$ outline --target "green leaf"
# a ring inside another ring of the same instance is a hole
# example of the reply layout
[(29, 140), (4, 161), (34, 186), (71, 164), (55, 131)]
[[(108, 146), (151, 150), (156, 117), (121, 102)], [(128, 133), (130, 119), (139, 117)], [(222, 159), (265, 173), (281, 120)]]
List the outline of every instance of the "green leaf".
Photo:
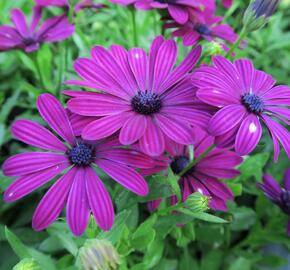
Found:
[(173, 191), (173, 192), (177, 197), (178, 201), (181, 201), (182, 196), (181, 193), (180, 187), (178, 183), (180, 177), (174, 174), (172, 170), (171, 169), (170, 167), (168, 170), (168, 181)]
[(245, 258), (241, 257), (237, 259), (232, 263), (231, 262), (231, 267), (230, 265), (229, 270), (251, 270), (251, 261)]
[(232, 230), (237, 231), (242, 230), (246, 230), (250, 228), (256, 221), (256, 214), (251, 208), (243, 207), (232, 209), (231, 212), (233, 216), (233, 221), (230, 226)]
[(204, 212), (198, 213), (191, 212), (189, 209), (182, 208), (178, 210), (178, 211), (195, 218), (198, 219), (209, 222), (214, 223), (228, 223), (228, 221), (216, 216)]
[[(43, 44), (40, 49), (37, 53), (37, 60), (40, 70), (41, 75), (45, 88), (49, 90), (53, 90), (53, 87), (51, 79), (51, 75), (52, 67), (51, 68), (52, 60), (52, 54), (50, 48), (48, 44)], [(61, 55), (58, 56), (61, 57)]]
[(13, 250), (17, 256), (21, 259), (27, 258), (31, 258), (28, 247), (25, 246), (17, 236), (6, 227), (5, 228), (5, 232), (6, 238), (10, 245)]
[(243, 187), (241, 183), (228, 182), (226, 183), (227, 185), (232, 191), (235, 197), (237, 196), (241, 196), (243, 191)]
[(24, 258), (26, 259), (22, 259), (18, 264), (13, 267), (13, 270), (41, 270), (40, 266), (39, 265), (34, 259), (30, 258)]
[(209, 270), (207, 269), (214, 270), (219, 270), (223, 261), (223, 255), (222, 251), (216, 250), (214, 250), (209, 252), (204, 256), (202, 258), (200, 270)]
[(148, 250), (144, 257), (143, 263), (145, 267), (142, 269), (149, 269), (157, 265), (161, 259), (163, 254), (164, 246), (164, 241), (156, 238), (154, 242), (153, 242), (148, 246)]

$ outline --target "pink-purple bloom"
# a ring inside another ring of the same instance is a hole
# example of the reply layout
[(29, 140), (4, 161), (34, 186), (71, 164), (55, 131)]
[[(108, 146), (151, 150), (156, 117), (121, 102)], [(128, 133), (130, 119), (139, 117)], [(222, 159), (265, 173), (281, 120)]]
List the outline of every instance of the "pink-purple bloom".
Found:
[[(234, 168), (242, 162), (242, 158), (235, 153), (228, 150), (215, 148), (207, 154), (204, 158), (199, 161), (179, 179), (179, 183), (182, 194), (182, 200), (185, 202), (189, 195), (195, 192), (199, 192), (205, 196), (209, 197), (209, 207), (215, 210), (226, 211), (227, 209), (226, 200), (233, 200), (233, 195), (230, 189), (219, 179), (230, 179), (239, 175), (239, 171)], [(169, 155), (166, 166), (170, 166), (171, 170), (176, 174), (180, 174), (189, 164), (189, 156), (187, 147), (168, 140), (166, 144), (166, 149)], [(214, 143), (214, 138), (207, 135), (205, 131), (198, 130), (195, 132), (194, 153), (194, 158), (197, 159)], [(160, 205), (161, 199), (149, 202), (149, 209), (152, 210), (156, 209)], [(174, 204), (178, 201), (175, 195), (171, 197), (171, 203)], [(146, 174), (153, 170), (155, 168), (146, 170)], [(160, 171), (160, 164), (157, 165)]]
[[(263, 183), (258, 183), (257, 186), (264, 192), (265, 196), (280, 207), (284, 213), (290, 217), (290, 168), (289, 168), (285, 171), (284, 178), (284, 188), (281, 188), (279, 185), (271, 175), (264, 175), (263, 179)], [(290, 220), (289, 220), (287, 228), (287, 232), (290, 237)]]
[(172, 34), (173, 36), (178, 37), (182, 37), (184, 46), (191, 46), (197, 43), (200, 39), (204, 39), (210, 41), (217, 39), (221, 39), (226, 41), (230, 43), (235, 43), (237, 36), (232, 28), (228, 25), (219, 23), (222, 21), (223, 17), (219, 16), (215, 16), (215, 10), (206, 9), (202, 11), (196, 10), (190, 10), (190, 19), (184, 24), (179, 24), (175, 22), (169, 22), (164, 25), (165, 28), (178, 28)]
[(52, 95), (43, 94), (38, 97), (37, 106), (39, 113), (52, 129), (57, 133), (61, 140), (48, 130), (36, 122), (28, 120), (17, 120), (12, 126), (12, 133), (14, 137), (23, 142), (41, 149), (48, 150), (47, 152), (32, 152), (17, 154), (7, 159), (3, 165), (3, 171), (6, 176), (17, 176), (16, 180), (8, 187), (4, 194), (4, 201), (10, 202), (20, 199), (64, 172), (62, 176), (54, 183), (46, 193), (39, 204), (33, 216), (32, 225), (35, 230), (43, 230), (56, 220), (65, 206), (68, 226), (75, 235), (82, 235), (87, 226), (91, 210), (98, 225), (104, 230), (109, 230), (114, 223), (114, 208), (108, 191), (94, 169), (96, 166), (127, 189), (141, 196), (148, 195), (148, 185), (142, 176), (134, 168), (149, 168), (153, 166), (151, 158), (136, 150), (126, 149), (120, 145), (117, 137), (111, 137), (95, 142), (83, 140), (75, 134), (66, 111)]
[(133, 48), (128, 51), (119, 45), (112, 45), (108, 51), (99, 45), (91, 50), (92, 59), (84, 58), (77, 59), (74, 65), (76, 71), (83, 80), (72, 80), (66, 83), (96, 89), (102, 92), (67, 91), (63, 92), (72, 98), (68, 103), (68, 107), (72, 112), (85, 116), (99, 116), (100, 118), (87, 125), (82, 132), (82, 138), (90, 140), (101, 139), (116, 133), (120, 130), (119, 139), (123, 145), (130, 145), (138, 141), (141, 150), (152, 156), (157, 156), (163, 153), (165, 146), (165, 138), (167, 137), (180, 144), (189, 144), (193, 141), (190, 125), (199, 126), (205, 129), (212, 114), (204, 110), (205, 104), (201, 103), (195, 96), (196, 89), (192, 85), (189, 74), (200, 57), (201, 50), (199, 46), (190, 52), (180, 65), (174, 68), (177, 55), (177, 44), (172, 40), (165, 40), (160, 35), (152, 43), (149, 55), (142, 48)]
[(74, 26), (69, 23), (67, 18), (65, 15), (52, 17), (43, 22), (41, 26), (39, 26), (41, 20), (42, 14), (42, 8), (38, 6), (33, 8), (33, 12), (32, 19), (30, 25), (27, 21), (22, 11), (18, 9), (13, 9), (11, 13), (11, 18), (13, 22), (15, 27), (8, 26), (4, 25), (0, 26), (0, 51), (4, 51), (14, 49), (22, 49), (28, 53), (34, 51), (38, 49), (41, 43), (48, 42), (54, 42), (63, 40), (69, 37), (73, 34), (74, 30)]
[(283, 85), (275, 86), (275, 80), (269, 75), (264, 72), (255, 69), (251, 61), (246, 59), (240, 59), (232, 63), (222, 56), (217, 56), (213, 58), (213, 66), (201, 66), (193, 75), (193, 82), (199, 89), (197, 93), (198, 98), (204, 102), (216, 107), (219, 111), (210, 119), (208, 130), (215, 138), (215, 143), (221, 147), (230, 147), (235, 146), (236, 152), (240, 155), (246, 155), (252, 152), (255, 148), (260, 140), (262, 133), (261, 121), (265, 124), (272, 138), (274, 146), (274, 160), (277, 162), (280, 150), (279, 141), (285, 150), (286, 154), (290, 157), (290, 136), (289, 132), (277, 119), (289, 126), (290, 111), (286, 106), (290, 106), (290, 87)]
[(184, 24), (189, 20), (190, 16), (190, 10), (194, 8), (198, 9), (205, 8), (214, 9), (215, 5), (215, 0), (111, 0), (111, 2), (124, 5), (134, 4), (137, 9), (142, 9), (146, 10), (153, 9), (167, 9), (170, 15), (177, 23)]

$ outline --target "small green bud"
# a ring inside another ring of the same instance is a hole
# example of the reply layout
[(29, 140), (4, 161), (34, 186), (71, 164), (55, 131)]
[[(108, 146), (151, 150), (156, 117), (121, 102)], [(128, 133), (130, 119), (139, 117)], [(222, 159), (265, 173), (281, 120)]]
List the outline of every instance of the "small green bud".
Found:
[(38, 263), (32, 258), (24, 258), (26, 259), (22, 259), (18, 264), (13, 267), (13, 270), (41, 270), (41, 269)]
[(113, 245), (109, 241), (105, 240), (91, 239), (86, 241), (84, 245), (79, 251), (79, 260), (83, 270), (110, 270), (117, 269), (120, 262), (120, 257)]
[(205, 48), (205, 54), (209, 56), (220, 55), (224, 52), (224, 50), (222, 46), (223, 45), (218, 42), (213, 41), (208, 43), (207, 44)]
[(269, 18), (275, 11), (276, 10), (279, 3), (279, 0), (253, 0), (247, 9), (244, 15), (243, 20), (243, 24), (247, 32), (252, 32), (261, 28), (267, 23)]
[(191, 194), (183, 204), (193, 212), (203, 212), (207, 210), (208, 209), (209, 197), (205, 196), (198, 192), (194, 192), (196, 193)]

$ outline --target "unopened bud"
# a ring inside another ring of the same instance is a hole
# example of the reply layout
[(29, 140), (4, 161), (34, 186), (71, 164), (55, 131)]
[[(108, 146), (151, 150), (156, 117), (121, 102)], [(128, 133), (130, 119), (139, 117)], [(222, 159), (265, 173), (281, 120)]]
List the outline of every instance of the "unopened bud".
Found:
[(246, 28), (247, 32), (251, 32), (259, 29), (263, 27), (267, 22), (269, 18), (275, 11), (276, 10), (279, 3), (279, 0), (253, 0), (247, 9), (244, 15), (243, 20), (244, 27)]
[(22, 259), (18, 264), (13, 267), (13, 270), (41, 270), (40, 266), (34, 259), (30, 258), (24, 258), (26, 259)]
[(224, 51), (222, 44), (219, 43), (219, 42), (211, 41), (213, 42), (208, 42), (205, 46), (205, 47), (204, 51), (206, 55), (210, 56), (221, 55)]
[(207, 210), (208, 208), (209, 197), (205, 196), (198, 192), (195, 192), (188, 197), (184, 204), (184, 205), (192, 211), (197, 213), (198, 212), (203, 212)]
[(84, 245), (79, 252), (79, 258), (81, 266), (85, 270), (110, 270), (117, 269), (120, 262), (120, 257), (113, 245), (109, 241), (105, 240), (91, 239), (93, 240), (87, 240)]

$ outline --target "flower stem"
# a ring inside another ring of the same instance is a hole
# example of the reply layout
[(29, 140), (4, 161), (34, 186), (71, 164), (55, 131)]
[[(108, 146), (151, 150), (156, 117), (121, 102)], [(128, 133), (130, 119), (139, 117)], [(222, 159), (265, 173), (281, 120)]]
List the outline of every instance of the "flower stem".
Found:
[(136, 16), (135, 12), (136, 12), (134, 8), (131, 8), (132, 21), (133, 37), (134, 46), (137, 47), (138, 45), (138, 40), (137, 29), (136, 20)]
[(35, 65), (36, 70), (39, 81), (40, 86), (44, 89), (45, 89), (45, 86), (42, 75), (38, 61), (37, 54), (37, 52), (33, 52), (32, 54), (32, 58)]
[(227, 53), (225, 57), (227, 58), (231, 56), (231, 55), (234, 51), (240, 44), (242, 40), (243, 40), (247, 33), (246, 27), (243, 27), (240, 33), (238, 38), (235, 43), (234, 43), (230, 49)]
[(208, 153), (212, 151), (215, 147), (214, 143), (213, 145), (212, 145), (203, 153), (201, 155), (195, 159), (188, 163), (187, 167), (178, 174), (180, 177), (184, 175), (186, 173), (196, 164), (200, 161), (207, 156)]

